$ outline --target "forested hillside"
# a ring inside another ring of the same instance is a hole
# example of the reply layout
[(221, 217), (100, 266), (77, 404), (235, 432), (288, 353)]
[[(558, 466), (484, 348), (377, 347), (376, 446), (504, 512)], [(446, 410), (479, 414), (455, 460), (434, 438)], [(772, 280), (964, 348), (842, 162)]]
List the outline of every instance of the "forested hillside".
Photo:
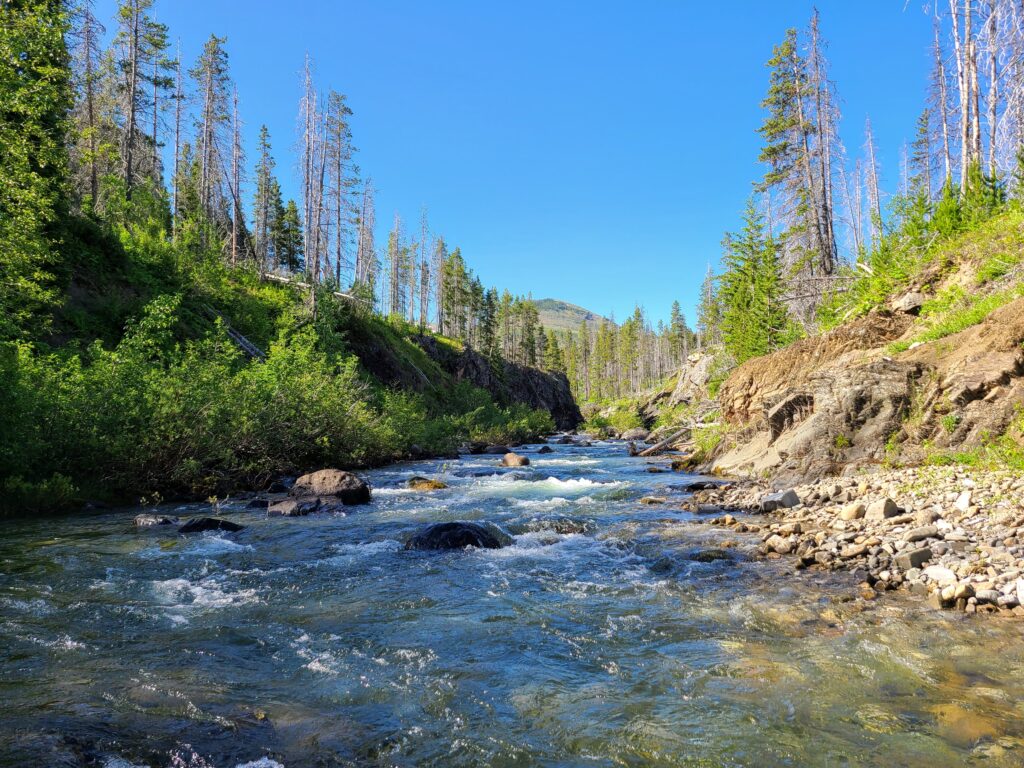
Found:
[(253, 163), (246, 157), (240, 137), (239, 97), (231, 81), (227, 39), (211, 34), (198, 61), (188, 64), (170, 48), (168, 29), (154, 16), (152, 0), (123, 0), (114, 19), (97, 19), (90, 1), (0, 1), (0, 310), (0, 387), (9, 398), (0, 415), (0, 504), (14, 511), (55, 508), (87, 498), (218, 495), (316, 465), (370, 465), (409, 456), (449, 454), (466, 440), (515, 443), (554, 429), (550, 407), (564, 427), (579, 418), (563, 377), (528, 370), (544, 356), (545, 340), (531, 302), (481, 286), (457, 249), (430, 233), (425, 215), (411, 240), (397, 215), (385, 248), (374, 244), (373, 185), (356, 171), (347, 100), (337, 91), (316, 89), (308, 60), (299, 91), (301, 199), (283, 201), (275, 168), (290, 161), (275, 156), (265, 127)]

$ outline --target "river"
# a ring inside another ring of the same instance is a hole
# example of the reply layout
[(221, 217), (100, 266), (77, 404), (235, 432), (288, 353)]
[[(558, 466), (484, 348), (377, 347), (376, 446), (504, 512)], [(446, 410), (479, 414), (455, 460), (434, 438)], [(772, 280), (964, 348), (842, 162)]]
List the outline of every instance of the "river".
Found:
[[(546, 456), (527, 446), (531, 467), (504, 471), (493, 456), (413, 463), (366, 472), (375, 500), (343, 515), (274, 518), (229, 501), (218, 513), (247, 527), (242, 532), (179, 536), (173, 529), (135, 530), (130, 521), (139, 508), (5, 523), (0, 551), (0, 766), (259, 768), (322, 766), (1015, 766), (1024, 764), (1024, 624), (928, 610), (917, 598), (890, 594), (869, 603), (858, 599), (852, 576), (792, 572), (792, 561), (762, 561), (748, 557), (759, 540), (699, 525), (675, 503), (680, 473), (649, 474), (646, 460), (626, 456), (621, 442), (586, 447), (558, 445)], [(403, 540), (430, 522), (487, 520), (513, 537), (507, 548), (436, 553), (404, 551)], [(402, 487), (415, 474), (443, 479), (449, 489), (422, 494)], [(160, 507), (177, 515), (210, 514), (205, 504)], [(728, 559), (693, 558), (725, 541)], [(670, 504), (640, 505), (641, 495), (667, 494)]]

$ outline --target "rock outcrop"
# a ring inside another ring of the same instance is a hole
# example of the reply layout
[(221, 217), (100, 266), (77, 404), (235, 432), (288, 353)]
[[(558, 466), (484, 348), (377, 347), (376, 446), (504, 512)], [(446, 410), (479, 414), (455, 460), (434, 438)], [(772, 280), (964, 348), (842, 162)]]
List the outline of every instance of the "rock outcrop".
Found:
[(970, 448), (1005, 432), (1024, 403), (1024, 298), (1011, 302), (980, 323), (952, 336), (901, 351), (891, 342), (906, 341), (920, 330), (910, 328), (914, 318), (909, 313), (918, 298), (899, 303), (900, 312), (877, 311), (821, 336), (802, 340), (783, 350), (745, 362), (722, 385), (718, 398), (722, 417), (732, 433), (713, 456), (714, 470), (733, 475), (771, 474), (776, 484), (791, 484), (829, 475), (846, 473), (894, 459), (916, 464), (936, 449)]

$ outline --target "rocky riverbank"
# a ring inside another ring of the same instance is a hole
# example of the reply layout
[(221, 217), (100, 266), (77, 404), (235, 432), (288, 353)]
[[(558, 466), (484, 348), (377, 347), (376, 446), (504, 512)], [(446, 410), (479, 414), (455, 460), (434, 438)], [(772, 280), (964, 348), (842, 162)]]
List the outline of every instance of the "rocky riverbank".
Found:
[[(925, 467), (885, 471), (857, 478), (832, 477), (777, 492), (763, 482), (741, 481), (695, 492), (688, 504), (695, 511), (720, 514), (702, 519), (706, 524), (762, 535), (761, 554), (769, 558), (792, 557), (798, 569), (848, 570), (861, 575), (861, 595), (870, 599), (887, 590), (904, 589), (927, 598), (933, 608), (1024, 617), (1024, 478), (1015, 473), (944, 467)], [(756, 513), (756, 517), (737, 518), (738, 513)]]

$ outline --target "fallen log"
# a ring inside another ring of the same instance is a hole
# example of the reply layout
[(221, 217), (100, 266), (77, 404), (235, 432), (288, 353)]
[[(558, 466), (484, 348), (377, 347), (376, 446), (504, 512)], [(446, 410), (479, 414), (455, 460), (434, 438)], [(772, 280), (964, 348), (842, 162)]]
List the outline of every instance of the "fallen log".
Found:
[(652, 446), (636, 454), (641, 457), (651, 456), (663, 450), (672, 444), (686, 433), (691, 431), (696, 428), (717, 426), (717, 422), (712, 423), (690, 423), (683, 426), (668, 437)]
[(641, 457), (649, 456), (659, 452), (667, 447), (687, 432), (692, 430), (692, 425), (686, 425), (672, 434), (667, 438), (644, 450), (637, 454)]

